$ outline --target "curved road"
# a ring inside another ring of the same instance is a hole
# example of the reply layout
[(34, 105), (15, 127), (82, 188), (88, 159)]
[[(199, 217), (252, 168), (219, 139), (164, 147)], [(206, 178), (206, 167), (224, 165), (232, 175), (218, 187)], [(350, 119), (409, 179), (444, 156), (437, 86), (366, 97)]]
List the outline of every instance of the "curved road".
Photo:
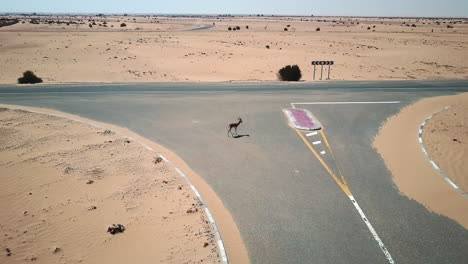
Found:
[[(126, 127), (147, 138), (162, 144), (175, 152), (212, 186), (232, 214), (246, 243), (251, 261), (255, 263), (390, 263), (354, 206), (301, 138), (288, 124), (282, 110), (297, 102), (341, 102), (400, 101), (387, 104), (307, 104), (299, 106), (313, 112), (325, 127), (326, 136), (356, 200), (396, 263), (468, 263), (468, 231), (454, 221), (429, 211), (422, 205), (400, 194), (392, 182), (391, 175), (371, 145), (381, 123), (401, 108), (422, 98), (468, 92), (468, 81), (400, 82), (340, 82), (285, 84), (278, 83), (244, 84), (143, 84), (24, 86), (0, 86), (0, 103), (47, 107)], [(226, 137), (227, 125), (239, 116), (245, 121), (239, 128), (239, 134), (248, 135), (235, 139)]]

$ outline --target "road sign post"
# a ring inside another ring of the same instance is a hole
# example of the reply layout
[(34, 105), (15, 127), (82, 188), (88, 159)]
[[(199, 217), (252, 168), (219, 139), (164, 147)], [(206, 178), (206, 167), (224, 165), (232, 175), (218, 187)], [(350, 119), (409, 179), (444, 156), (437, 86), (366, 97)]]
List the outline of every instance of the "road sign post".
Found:
[(321, 65), (321, 75), (320, 80), (322, 80), (323, 74), (323, 65)]
[(312, 65), (314, 66), (313, 80), (315, 80), (316, 66), (316, 65), (320, 65), (321, 67), (321, 73), (320, 80), (324, 79), (323, 78), (323, 67), (324, 65), (328, 65), (328, 76), (327, 80), (330, 80), (330, 77), (331, 65), (334, 65), (334, 61), (312, 61)]
[(315, 63), (314, 65), (313, 63), (314, 67), (313, 80), (315, 80), (316, 67)]

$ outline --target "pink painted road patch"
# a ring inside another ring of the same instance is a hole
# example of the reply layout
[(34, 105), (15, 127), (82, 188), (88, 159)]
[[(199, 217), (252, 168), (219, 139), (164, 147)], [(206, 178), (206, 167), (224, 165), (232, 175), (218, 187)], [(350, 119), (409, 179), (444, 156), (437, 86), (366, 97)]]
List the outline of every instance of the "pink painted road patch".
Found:
[(312, 113), (307, 110), (303, 109), (289, 108), (291, 109), (285, 109), (283, 110), (286, 115), (291, 123), (292, 123), (295, 128), (302, 130), (317, 130), (321, 129), (321, 125), (319, 121), (314, 117)]

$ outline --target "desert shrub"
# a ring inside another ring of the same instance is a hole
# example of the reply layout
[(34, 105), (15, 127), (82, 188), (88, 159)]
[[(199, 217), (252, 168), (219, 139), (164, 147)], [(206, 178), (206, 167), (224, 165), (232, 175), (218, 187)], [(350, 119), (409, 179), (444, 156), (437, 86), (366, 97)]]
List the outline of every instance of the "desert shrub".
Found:
[(288, 28), (284, 28), (284, 31), (288, 31)]
[(232, 29), (232, 27), (228, 27), (228, 30), (231, 31)]
[(416, 25), (414, 24), (412, 24), (411, 27), (416, 27)]
[(249, 26), (247, 24), (246, 29), (249, 29)]
[(92, 28), (93, 27), (91, 23), (89, 23), (89, 27)]
[(240, 30), (240, 26), (236, 26), (236, 30)]
[(291, 25), (287, 25), (288, 29), (290, 26)]
[(320, 32), (320, 28), (316, 28), (317, 33), (319, 30)]
[(32, 71), (27, 71), (23, 73), (23, 77), (18, 78), (18, 83), (21, 84), (32, 84), (39, 83), (43, 82), (43, 80), (35, 75)]
[(284, 81), (298, 81), (301, 79), (302, 75), (298, 65), (287, 65), (279, 70), (277, 74), (278, 79)]
[(447, 25), (447, 28), (453, 28), (453, 25)]
[(120, 27), (126, 27), (127, 26), (126, 23), (122, 23), (121, 22)]
[(264, 46), (268, 49), (270, 49), (270, 46), (268, 45)]

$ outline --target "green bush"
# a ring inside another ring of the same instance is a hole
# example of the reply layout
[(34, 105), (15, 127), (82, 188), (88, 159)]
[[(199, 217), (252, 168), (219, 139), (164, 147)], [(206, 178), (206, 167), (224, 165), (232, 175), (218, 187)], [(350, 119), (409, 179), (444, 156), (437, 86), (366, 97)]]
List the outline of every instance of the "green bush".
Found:
[(18, 83), (21, 84), (29, 84), (42, 83), (43, 81), (42, 79), (38, 77), (31, 71), (27, 71), (23, 73), (23, 77), (18, 78)]
[(300, 68), (299, 69), (298, 65), (287, 65), (278, 71), (277, 76), (279, 80), (284, 81), (298, 81), (300, 80), (302, 76)]

